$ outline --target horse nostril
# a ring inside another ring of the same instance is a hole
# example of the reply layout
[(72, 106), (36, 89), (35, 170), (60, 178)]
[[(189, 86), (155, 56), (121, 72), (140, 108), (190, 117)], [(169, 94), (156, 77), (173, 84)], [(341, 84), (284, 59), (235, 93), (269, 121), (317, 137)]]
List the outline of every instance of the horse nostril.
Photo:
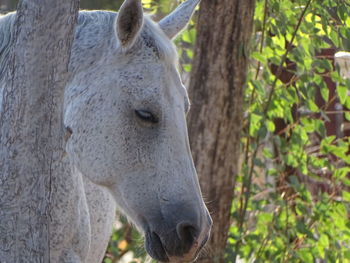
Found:
[(189, 223), (185, 222), (180, 222), (176, 227), (176, 229), (179, 239), (186, 244), (186, 248), (187, 246), (191, 247), (195, 239), (198, 237), (199, 233), (198, 228), (195, 226)]

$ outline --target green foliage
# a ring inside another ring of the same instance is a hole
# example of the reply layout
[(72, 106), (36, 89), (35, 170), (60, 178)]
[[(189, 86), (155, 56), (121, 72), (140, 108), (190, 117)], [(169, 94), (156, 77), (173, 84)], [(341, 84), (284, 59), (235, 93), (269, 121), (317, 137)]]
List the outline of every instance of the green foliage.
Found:
[[(329, 56), (325, 56), (325, 49), (346, 50), (350, 51), (350, 6), (349, 2), (332, 0), (320, 1), (258, 0), (256, 4), (255, 21), (255, 41), (253, 41), (251, 57), (253, 61), (250, 68), (245, 96), (247, 116), (243, 131), (242, 146), (244, 153), (243, 167), (236, 183), (237, 200), (233, 201), (232, 213), (234, 221), (230, 230), (225, 262), (235, 262), (239, 259), (245, 262), (323, 262), (350, 262), (350, 224), (348, 219), (350, 210), (349, 178), (350, 172), (350, 139), (346, 137), (338, 138), (329, 135), (326, 128), (330, 113), (325, 105), (316, 103), (318, 92), (324, 101), (338, 100), (349, 115), (349, 100), (350, 82), (341, 78)], [(331, 98), (326, 81), (327, 77), (337, 84), (335, 96)]]

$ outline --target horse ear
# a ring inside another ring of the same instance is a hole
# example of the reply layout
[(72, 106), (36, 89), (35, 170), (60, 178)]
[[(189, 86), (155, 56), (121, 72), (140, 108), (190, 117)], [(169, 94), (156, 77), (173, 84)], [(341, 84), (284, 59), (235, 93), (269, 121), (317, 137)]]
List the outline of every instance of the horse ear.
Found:
[(120, 9), (117, 17), (116, 26), (116, 32), (119, 39), (122, 47), (126, 48), (131, 47), (138, 35), (143, 24), (143, 11), (142, 7), (141, 0), (125, 0)]
[(193, 13), (195, 8), (201, 0), (187, 0), (187, 1), (183, 3), (179, 6), (171, 13), (160, 21), (159, 20), (159, 25), (160, 27), (167, 36), (171, 39), (172, 39), (184, 29), (187, 25)]

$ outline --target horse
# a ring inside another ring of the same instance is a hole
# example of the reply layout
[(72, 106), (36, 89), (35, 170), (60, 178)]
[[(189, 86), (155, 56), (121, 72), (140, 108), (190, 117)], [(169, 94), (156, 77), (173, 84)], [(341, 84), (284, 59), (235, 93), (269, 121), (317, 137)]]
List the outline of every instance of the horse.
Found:
[[(196, 259), (199, 252), (209, 238), (212, 221), (202, 197), (190, 150), (186, 121), (186, 115), (190, 107), (187, 91), (181, 80), (177, 65), (177, 54), (173, 40), (187, 25), (199, 0), (188, 0), (157, 23), (143, 13), (141, 0), (125, 0), (118, 13), (109, 11), (79, 11), (69, 65), (70, 79), (65, 89), (64, 116), (64, 125), (66, 129), (66, 154), (62, 157), (63, 173), (60, 178), (53, 178), (50, 231), (50, 262), (83, 262), (94, 263), (102, 261), (111, 235), (116, 209), (122, 212), (144, 236), (146, 250), (151, 257), (162, 262), (190, 262)], [(0, 64), (5, 64), (11, 43), (15, 13), (0, 17)], [(0, 87), (0, 107), (2, 92)]]

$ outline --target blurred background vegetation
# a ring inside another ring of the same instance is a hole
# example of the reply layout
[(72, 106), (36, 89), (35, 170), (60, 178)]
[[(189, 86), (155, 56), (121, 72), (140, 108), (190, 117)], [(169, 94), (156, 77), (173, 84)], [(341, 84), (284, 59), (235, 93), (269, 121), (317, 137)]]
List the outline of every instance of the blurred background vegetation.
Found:
[[(350, 3), (346, 0), (257, 0), (254, 19), (254, 31), (250, 48), (251, 58), (245, 92), (245, 107), (241, 146), (241, 173), (236, 177), (235, 198), (232, 203), (231, 226), (225, 256), (225, 262), (350, 262), (350, 146), (350, 81), (347, 77), (345, 70), (350, 68), (350, 64), (344, 65), (342, 73), (335, 63), (334, 56), (337, 51), (350, 51)], [(148, 259), (143, 249), (142, 238), (122, 217), (116, 224), (104, 262), (146, 262)], [(190, 27), (176, 41), (180, 57), (180, 67), (186, 82), (191, 71), (191, 62), (196, 34), (195, 23), (191, 22)], [(143, 0), (144, 6), (157, 20), (178, 5), (180, 1), (174, 0)], [(118, 10), (123, 0), (81, 0), (81, 9), (101, 9)], [(2, 11), (14, 10), (16, 5), (14, 0), (1, 0), (0, 7)]]

